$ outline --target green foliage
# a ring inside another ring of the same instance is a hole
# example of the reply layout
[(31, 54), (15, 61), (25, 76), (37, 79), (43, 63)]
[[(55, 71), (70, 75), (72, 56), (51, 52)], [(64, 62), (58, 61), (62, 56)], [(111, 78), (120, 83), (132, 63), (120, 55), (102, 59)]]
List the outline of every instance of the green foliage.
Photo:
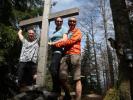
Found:
[(52, 89), (52, 80), (50, 72), (47, 70), (45, 82), (46, 82), (45, 88), (49, 91), (53, 90)]
[(89, 68), (90, 70), (92, 59), (91, 49), (92, 49), (90, 45), (89, 35), (87, 33), (86, 38), (86, 45), (84, 49), (84, 52), (81, 63), (82, 75), (83, 75), (86, 77), (82, 79), (83, 90), (83, 94), (88, 94), (89, 92), (92, 88), (92, 86), (90, 85), (92, 85), (89, 81), (88, 76), (90, 76), (90, 73), (91, 75)]
[(13, 20), (14, 15), (13, 14), (12, 9), (11, 0), (1, 0), (0, 5), (0, 23), (2, 23), (6, 25), (11, 25), (10, 20)]
[(94, 58), (93, 60), (94, 56), (92, 53), (93, 48), (92, 47), (90, 43), (89, 36), (90, 35), (86, 34), (86, 45), (84, 49), (84, 52), (81, 63), (82, 72), (82, 76), (83, 74), (86, 78), (85, 77), (82, 81), (83, 87), (83, 92), (84, 94), (89, 93), (92, 91), (96, 93), (101, 94), (101, 87), (99, 83), (101, 82), (97, 82), (97, 78), (96, 74), (98, 73), (94, 73), (95, 68), (94, 67)]
[(43, 5), (43, 1), (41, 0), (12, 0), (12, 2), (14, 9), (16, 9), (20, 11), (25, 12), (26, 10), (30, 11), (32, 9), (38, 8), (42, 6)]
[(87, 76), (86, 75), (89, 73), (84, 73), (84, 70), (87, 70), (83, 68), (87, 67), (90, 67), (91, 60), (92, 58), (91, 51), (91, 47), (89, 43), (90, 43), (89, 36), (87, 33), (86, 38), (86, 45), (84, 49), (84, 53), (82, 58), (81, 65), (83, 75)]
[(42, 2), (44, 1), (40, 0), (28, 0), (22, 1), (24, 0), (12, 0), (13, 4), (12, 6), (13, 8), (13, 12), (15, 16), (17, 21), (20, 21), (26, 19), (32, 18), (39, 15), (42, 15), (43, 10), (42, 6), (43, 8), (43, 3)]
[(42, 0), (2, 0), (0, 3), (0, 23), (4, 23), (3, 24), (8, 26), (10, 25), (14, 25), (14, 27), (17, 21), (17, 23), (21, 20), (30, 18), (40, 15), (42, 15), (43, 9), (42, 10), (43, 5)]
[(19, 21), (27, 19), (32, 18), (36, 16), (42, 15), (43, 9), (41, 8), (36, 8), (36, 9), (29, 11), (27, 10), (24, 12), (14, 9), (13, 12), (15, 14), (17, 21)]
[(0, 40), (1, 43), (0, 44), (2, 48), (8, 48), (12, 46), (13, 46), (14, 41), (16, 38), (17, 37), (16, 32), (13, 28), (14, 27), (9, 26), (9, 27), (1, 24), (0, 27), (1, 25), (0, 29), (0, 33), (1, 41)]
[[(0, 65), (3, 63), (10, 63), (8, 62), (10, 61), (6, 59), (10, 59), (9, 58), (13, 60), (14, 56), (15, 58), (15, 53), (13, 57), (13, 54), (12, 56), (10, 55), (14, 53), (12, 52), (18, 51), (14, 48), (16, 45), (17, 37), (17, 33), (14, 29), (14, 28), (10, 26), (6, 26), (2, 24), (0, 24), (0, 48), (1, 46), (0, 51)], [(13, 63), (13, 62), (9, 62), (11, 63)]]
[(84, 95), (85, 94), (89, 94), (90, 89), (90, 85), (88, 81), (87, 77), (83, 78), (82, 78), (81, 82), (82, 80), (82, 87), (83, 89), (82, 92), (83, 90), (82, 94)]
[(119, 90), (118, 90), (114, 88), (113, 89), (109, 89), (107, 92), (106, 96), (105, 96), (104, 100), (120, 100), (119, 94)]

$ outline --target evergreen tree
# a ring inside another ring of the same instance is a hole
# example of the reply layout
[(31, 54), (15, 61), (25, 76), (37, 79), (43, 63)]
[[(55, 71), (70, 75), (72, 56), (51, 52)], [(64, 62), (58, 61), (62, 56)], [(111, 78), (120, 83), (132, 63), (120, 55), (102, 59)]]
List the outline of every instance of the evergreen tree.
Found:
[(83, 89), (83, 94), (88, 94), (90, 90), (90, 84), (88, 80), (89, 80), (88, 77), (90, 75), (91, 63), (91, 50), (89, 36), (90, 35), (86, 34), (86, 46), (85, 46), (83, 55), (81, 63), (82, 75), (86, 76), (82, 79)]

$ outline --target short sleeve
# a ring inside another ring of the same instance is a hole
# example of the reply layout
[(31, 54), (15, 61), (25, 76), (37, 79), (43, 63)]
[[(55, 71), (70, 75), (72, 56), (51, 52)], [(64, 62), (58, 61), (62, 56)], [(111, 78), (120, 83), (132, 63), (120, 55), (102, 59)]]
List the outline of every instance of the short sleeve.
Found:
[(28, 41), (24, 38), (21, 40), (23, 44), (27, 43)]

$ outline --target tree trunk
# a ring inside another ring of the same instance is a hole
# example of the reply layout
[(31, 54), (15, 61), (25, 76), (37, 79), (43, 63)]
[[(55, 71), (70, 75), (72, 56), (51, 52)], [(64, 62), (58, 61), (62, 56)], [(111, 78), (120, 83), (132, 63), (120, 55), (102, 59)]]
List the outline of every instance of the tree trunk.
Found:
[(131, 38), (130, 33), (131, 33), (130, 30), (130, 23), (128, 13), (126, 9), (126, 7), (125, 0), (110, 0), (110, 2), (112, 13), (114, 25), (115, 32), (116, 44), (116, 51), (119, 61), (119, 83), (121, 95), (121, 98), (122, 96), (121, 100), (131, 100), (130, 85), (130, 70), (131, 70), (128, 66), (128, 64), (124, 56), (124, 52), (123, 54), (124, 49), (131, 48), (132, 48)]
[(109, 73), (109, 83), (108, 88), (112, 88), (114, 85), (114, 73), (113, 64), (113, 60), (111, 59), (112, 57), (112, 53), (111, 55), (110, 49), (108, 45), (108, 26), (107, 22), (110, 20), (107, 19), (107, 15), (106, 8), (107, 8), (106, 3), (109, 1), (107, 0), (100, 0), (100, 7), (101, 11), (100, 9), (103, 21), (103, 25), (105, 38), (105, 41), (107, 53), (107, 58)]

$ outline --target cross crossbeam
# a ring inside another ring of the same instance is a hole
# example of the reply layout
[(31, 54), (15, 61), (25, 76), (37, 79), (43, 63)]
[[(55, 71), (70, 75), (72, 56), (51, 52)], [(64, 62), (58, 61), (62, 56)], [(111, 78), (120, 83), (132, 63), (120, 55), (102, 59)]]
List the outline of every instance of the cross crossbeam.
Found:
[[(53, 19), (59, 16), (62, 16), (60, 17), (64, 18), (77, 15), (79, 14), (79, 8), (72, 8), (70, 9), (69, 9), (57, 12), (53, 13), (50, 14), (49, 19), (50, 21), (55, 20)], [(29, 25), (36, 25), (34, 24), (38, 25), (36, 24), (41, 24), (42, 20), (42, 16), (37, 16), (39, 17), (31, 18), (32, 19), (23, 20), (19, 22), (19, 26), (21, 27), (24, 26), (22, 27)]]

